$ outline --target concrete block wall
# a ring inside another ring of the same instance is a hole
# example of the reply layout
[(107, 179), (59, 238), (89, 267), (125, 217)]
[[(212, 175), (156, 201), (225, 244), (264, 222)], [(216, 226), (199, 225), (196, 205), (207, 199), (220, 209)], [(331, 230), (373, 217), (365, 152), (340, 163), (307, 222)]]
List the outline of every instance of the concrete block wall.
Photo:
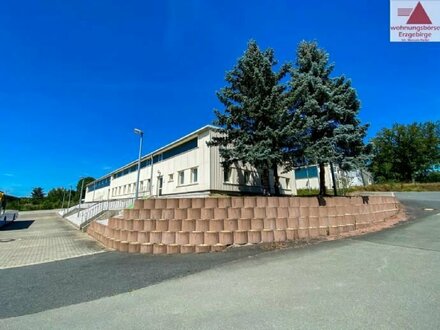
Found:
[(106, 225), (94, 221), (88, 228), (88, 233), (109, 248), (124, 252), (161, 254), (194, 253), (220, 251), (231, 245), (239, 245), (315, 239), (324, 236), (334, 235), (368, 227), (397, 214), (399, 210), (399, 204), (394, 197), (370, 196), (366, 197), (332, 197), (320, 199), (316, 197), (239, 197), (158, 199), (136, 200), (134, 208), (124, 210), (122, 217), (112, 217)]

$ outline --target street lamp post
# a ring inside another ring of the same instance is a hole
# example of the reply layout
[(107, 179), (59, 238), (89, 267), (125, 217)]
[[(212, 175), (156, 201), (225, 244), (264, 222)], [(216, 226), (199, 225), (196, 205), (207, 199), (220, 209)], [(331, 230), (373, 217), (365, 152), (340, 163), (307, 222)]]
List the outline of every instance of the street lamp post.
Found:
[(144, 134), (142, 130), (135, 128), (134, 131), (134, 133), (140, 136), (139, 153), (138, 157), (137, 176), (136, 186), (135, 193), (135, 200), (138, 199), (139, 193), (139, 188), (140, 174), (141, 162), (141, 158), (143, 139), (143, 134)]
[(64, 205), (65, 199), (66, 191), (63, 186), (63, 195), (62, 204), (61, 208), (64, 209)]
[(67, 207), (69, 210), (70, 206), (71, 198), (72, 186), (70, 186), (69, 191), (68, 199), (68, 203)]
[(79, 215), (81, 204), (82, 198), (82, 194), (84, 183), (84, 178), (82, 178), (81, 185), (81, 189), (79, 195), (78, 214), (77, 212), (78, 217)]

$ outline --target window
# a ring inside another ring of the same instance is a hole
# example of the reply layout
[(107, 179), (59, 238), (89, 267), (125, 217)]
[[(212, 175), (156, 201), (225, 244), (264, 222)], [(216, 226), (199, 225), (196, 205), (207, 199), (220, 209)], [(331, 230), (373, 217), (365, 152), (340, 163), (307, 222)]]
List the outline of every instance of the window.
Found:
[(173, 174), (169, 174), (169, 179), (168, 180), (169, 182), (173, 182)]
[(143, 191), (143, 187), (144, 189), (143, 185), (144, 185), (143, 181), (140, 181), (140, 191)]
[(231, 182), (231, 169), (229, 168), (224, 168), (224, 182)]
[(147, 190), (150, 190), (151, 186), (151, 179), (147, 179), (146, 182)]
[(311, 166), (309, 167), (299, 168), (295, 169), (295, 179), (306, 179), (311, 178), (318, 177), (318, 171), (316, 166)]
[(123, 187), (123, 194), (126, 194), (127, 187), (125, 184)]
[(179, 173), (178, 171), (178, 179), (179, 181), (178, 180), (179, 185), (183, 185), (185, 181), (184, 176), (184, 171), (180, 171)]
[(290, 179), (289, 178), (285, 178), (286, 184), (285, 188), (288, 189), (290, 189)]
[(88, 188), (88, 192), (92, 192), (92, 191), (100, 189), (106, 187), (110, 186), (111, 178), (112, 177), (108, 177), (103, 179), (95, 181), (88, 185), (87, 190)]
[(191, 182), (194, 183), (198, 182), (198, 168), (192, 168), (191, 171)]
[(121, 192), (121, 186), (119, 186), (119, 193), (118, 193), (120, 196)]
[(173, 148), (169, 150), (164, 152), (161, 159), (165, 160), (193, 149), (198, 147), (198, 138), (193, 139)]

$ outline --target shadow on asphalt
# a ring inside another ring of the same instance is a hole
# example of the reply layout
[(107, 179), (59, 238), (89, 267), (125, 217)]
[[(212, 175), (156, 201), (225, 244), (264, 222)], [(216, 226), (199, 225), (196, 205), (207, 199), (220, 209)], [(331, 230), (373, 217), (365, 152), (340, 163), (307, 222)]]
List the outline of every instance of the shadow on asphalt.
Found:
[(246, 247), (238, 249), (231, 249), (227, 252), (190, 255), (173, 255), (157, 256), (108, 252), (42, 264), (0, 270), (0, 318), (12, 317), (29, 314), (73, 304), (84, 302), (128, 292), (159, 283), (171, 279), (185, 276), (213, 268), (220, 265), (259, 254), (265, 251), (258, 247)]
[(20, 230), (29, 228), (32, 224), (33, 224), (34, 220), (15, 220), (14, 222), (10, 222), (0, 228), (0, 232), (1, 231)]

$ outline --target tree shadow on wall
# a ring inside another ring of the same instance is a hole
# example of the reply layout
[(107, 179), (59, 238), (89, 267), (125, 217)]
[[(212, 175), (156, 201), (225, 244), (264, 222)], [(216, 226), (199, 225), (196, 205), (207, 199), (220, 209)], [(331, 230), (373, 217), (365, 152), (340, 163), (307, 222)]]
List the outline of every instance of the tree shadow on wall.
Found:
[(238, 182), (235, 182), (238, 186), (239, 191), (241, 195), (263, 195), (263, 188), (261, 182), (260, 173), (258, 172), (246, 170), (240, 167), (239, 164), (234, 164), (237, 175)]

